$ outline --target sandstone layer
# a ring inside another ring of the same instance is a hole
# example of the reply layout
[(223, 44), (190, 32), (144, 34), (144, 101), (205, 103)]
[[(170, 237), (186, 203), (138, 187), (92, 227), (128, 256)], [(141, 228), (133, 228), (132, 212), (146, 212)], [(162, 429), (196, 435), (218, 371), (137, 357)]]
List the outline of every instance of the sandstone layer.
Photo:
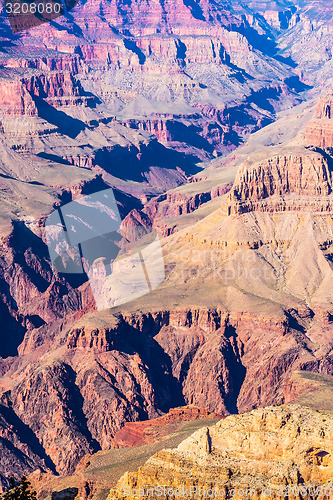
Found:
[(127, 473), (119, 481), (116, 488), (111, 490), (108, 499), (139, 498), (143, 491), (148, 498), (154, 498), (154, 487), (161, 486), (174, 491), (191, 491), (191, 498), (201, 498), (200, 491), (218, 491), (220, 497), (247, 498), (261, 499), (269, 497), (275, 499), (285, 496), (296, 499), (322, 498), (328, 500), (332, 497), (333, 452), (332, 443), (333, 420), (330, 416), (297, 406), (290, 405), (255, 410), (247, 414), (227, 417), (212, 427), (202, 428), (180, 444), (176, 449), (166, 449), (153, 456), (135, 473)]
[(38, 498), (51, 499), (52, 495), (59, 493), (61, 495), (68, 488), (77, 488), (79, 497), (83, 500), (97, 499), (101, 497), (106, 497), (111, 487), (113, 487), (126, 471), (130, 470), (134, 471), (148, 459), (151, 455), (165, 447), (174, 447), (204, 425), (212, 425), (220, 419), (202, 409), (191, 406), (171, 409), (168, 413), (158, 418), (126, 425), (129, 432), (122, 429), (115, 445), (121, 447), (97, 452), (92, 455), (85, 455), (77, 466), (73, 474), (64, 476), (60, 476), (36, 470), (28, 477), (38, 494)]

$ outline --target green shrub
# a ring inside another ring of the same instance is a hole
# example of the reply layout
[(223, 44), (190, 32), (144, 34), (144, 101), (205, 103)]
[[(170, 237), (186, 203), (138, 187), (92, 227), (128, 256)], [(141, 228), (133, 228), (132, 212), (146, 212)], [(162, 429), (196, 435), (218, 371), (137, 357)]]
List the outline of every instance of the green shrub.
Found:
[(37, 500), (37, 495), (35, 491), (31, 489), (31, 484), (24, 475), (19, 482), (15, 482), (14, 478), (10, 477), (10, 487), (0, 498), (2, 500)]

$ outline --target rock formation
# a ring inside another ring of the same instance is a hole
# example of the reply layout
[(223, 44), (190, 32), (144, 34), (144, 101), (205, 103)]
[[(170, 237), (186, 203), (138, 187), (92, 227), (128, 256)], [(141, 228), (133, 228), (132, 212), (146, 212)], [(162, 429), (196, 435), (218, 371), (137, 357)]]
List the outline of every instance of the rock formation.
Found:
[(285, 496), (297, 499), (308, 499), (312, 498), (329, 500), (332, 496), (333, 453), (332, 442), (333, 421), (331, 416), (293, 405), (254, 410), (247, 414), (228, 417), (211, 427), (202, 428), (184, 441), (175, 449), (164, 449), (153, 456), (136, 472), (126, 473), (109, 493), (108, 500), (128, 498), (139, 498), (143, 491), (146, 498), (153, 498), (158, 486), (166, 491), (176, 491), (178, 495), (186, 497), (184, 490), (193, 498), (201, 498), (204, 490), (207, 495), (221, 497), (230, 495), (238, 500), (245, 497), (261, 500), (268, 497), (275, 499)]
[(329, 93), (322, 97), (319, 101), (316, 108), (314, 118), (308, 125), (305, 131), (305, 137), (308, 145), (319, 148), (324, 149), (333, 147), (333, 99), (332, 88)]
[(179, 428), (181, 422), (209, 418), (217, 418), (216, 414), (212, 413), (205, 409), (194, 407), (196, 406), (183, 406), (185, 407), (172, 408), (167, 414), (157, 418), (141, 422), (127, 422), (122, 429), (117, 432), (113, 440), (112, 445), (115, 448), (119, 448), (131, 446), (141, 446), (147, 443), (153, 443), (162, 440), (165, 436)]

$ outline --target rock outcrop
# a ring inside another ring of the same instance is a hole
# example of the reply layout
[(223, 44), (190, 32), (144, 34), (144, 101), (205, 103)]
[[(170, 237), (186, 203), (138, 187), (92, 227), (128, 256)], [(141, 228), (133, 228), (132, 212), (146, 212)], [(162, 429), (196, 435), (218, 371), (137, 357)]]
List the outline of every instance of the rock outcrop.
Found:
[(217, 415), (205, 409), (192, 406), (183, 406), (185, 407), (172, 408), (167, 414), (157, 418), (141, 422), (127, 422), (122, 429), (117, 432), (113, 440), (112, 445), (115, 448), (120, 448), (132, 446), (141, 446), (145, 444), (153, 443), (161, 440), (171, 432), (174, 432), (181, 427), (180, 423), (187, 421), (209, 418), (216, 418)]
[(285, 211), (320, 212), (331, 212), (332, 176), (330, 159), (319, 153), (295, 148), (294, 152), (286, 154), (277, 154), (269, 158), (265, 158), (261, 161), (245, 162), (239, 170), (228, 200), (223, 202), (223, 210), (228, 215), (256, 211), (278, 212)]
[(208, 496), (218, 492), (216, 496), (231, 496), (237, 500), (246, 497), (261, 500), (268, 497), (275, 499), (287, 496), (296, 499), (302, 498), (307, 499), (313, 498), (329, 500), (332, 496), (333, 452), (332, 444), (333, 420), (331, 416), (297, 406), (290, 405), (255, 410), (247, 414), (228, 417), (211, 427), (202, 428), (184, 441), (175, 449), (166, 449), (153, 456), (136, 472), (128, 472), (119, 481), (116, 488), (110, 491), (108, 500), (127, 498), (134, 499), (139, 498), (142, 492), (149, 498), (153, 498), (157, 487), (171, 491), (176, 491), (181, 497), (184, 490), (193, 498), (201, 498), (204, 490)]
[[(197, 2), (148, 2), (136, 0), (127, 5), (116, 2), (86, 2), (53, 24), (40, 26), (12, 38), (2, 17), (4, 51), (0, 55), (0, 204), (0, 299), (1, 326), (0, 371), (1, 433), (5, 458), (0, 467), (1, 485), (8, 486), (7, 476), (39, 469), (41, 473), (72, 473), (84, 455), (113, 448), (126, 423), (131, 430), (138, 421), (157, 418), (177, 406), (194, 405), (225, 416), (266, 405), (284, 403), (294, 370), (333, 374), (332, 345), (333, 294), (332, 287), (333, 222), (331, 212), (332, 181), (329, 132), (325, 128), (331, 120), (331, 100), (326, 98), (318, 105), (316, 118), (323, 130), (318, 134), (308, 129), (309, 146), (327, 150), (312, 150), (287, 142), (288, 133), (279, 127), (240, 149), (240, 154), (223, 158), (253, 132), (274, 121), (279, 111), (288, 109), (306, 98), (303, 92), (316, 72), (305, 76), (286, 52), (278, 54), (275, 39), (299, 61), (303, 57), (289, 39), (301, 30), (305, 38), (319, 37), (324, 46), (331, 35), (329, 23), (326, 35), (320, 16), (331, 12), (322, 0), (319, 14), (297, 2), (297, 6), (251, 2), (246, 10), (240, 1), (224, 6), (202, 0)], [(92, 313), (95, 307), (86, 277), (61, 276), (51, 270), (42, 224), (54, 207), (109, 186), (114, 188), (124, 223), (129, 230), (139, 224), (161, 230), (167, 278), (154, 293), (112, 312)], [(201, 449), (210, 456), (213, 452), (206, 430)], [(268, 146), (268, 152), (258, 156), (258, 149)], [(243, 162), (234, 184), (235, 170)]]
[(333, 93), (331, 88), (331, 91), (320, 99), (316, 108), (314, 117), (307, 126), (305, 132), (305, 136), (306, 144), (309, 146), (315, 147), (323, 149), (329, 148), (333, 148)]

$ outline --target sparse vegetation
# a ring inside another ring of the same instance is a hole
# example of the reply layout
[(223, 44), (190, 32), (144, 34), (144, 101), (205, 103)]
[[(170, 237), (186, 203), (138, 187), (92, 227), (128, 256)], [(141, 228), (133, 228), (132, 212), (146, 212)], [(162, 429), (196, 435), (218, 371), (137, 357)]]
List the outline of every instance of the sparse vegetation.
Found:
[(12, 476), (10, 479), (10, 487), (0, 498), (2, 500), (37, 500), (37, 495), (35, 491), (31, 488), (31, 484), (24, 475), (19, 482), (16, 482)]

